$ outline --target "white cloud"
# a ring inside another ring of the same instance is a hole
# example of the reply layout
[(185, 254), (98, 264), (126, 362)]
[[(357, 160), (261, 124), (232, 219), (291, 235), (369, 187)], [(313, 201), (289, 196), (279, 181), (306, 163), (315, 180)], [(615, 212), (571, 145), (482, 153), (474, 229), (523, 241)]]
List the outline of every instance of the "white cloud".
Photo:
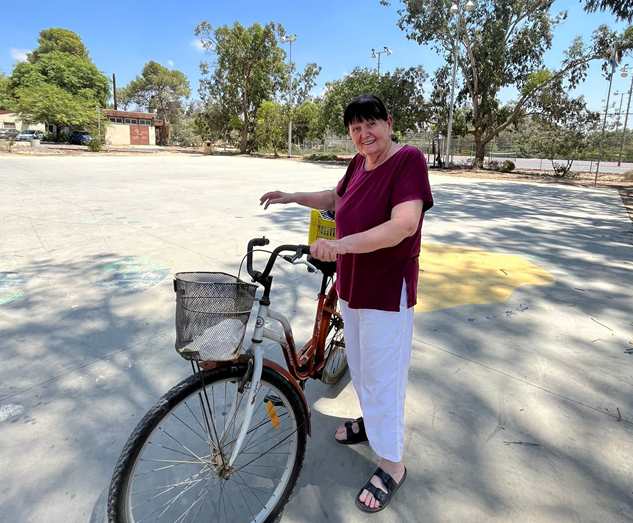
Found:
[(31, 50), (21, 49), (11, 48), (10, 51), (11, 56), (16, 60), (21, 61), (26, 61), (27, 57), (27, 55), (30, 51)]
[(191, 45), (200, 51), (204, 51), (204, 47), (201, 40), (197, 38), (190, 42), (190, 46)]
[(174, 66), (174, 62), (172, 60), (168, 60), (167, 62), (170, 67), (173, 67)]

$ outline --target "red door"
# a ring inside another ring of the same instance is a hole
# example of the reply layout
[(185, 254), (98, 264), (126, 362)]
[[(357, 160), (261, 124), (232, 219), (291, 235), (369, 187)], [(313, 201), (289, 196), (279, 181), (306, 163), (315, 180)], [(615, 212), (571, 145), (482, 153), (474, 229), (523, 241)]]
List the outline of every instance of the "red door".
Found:
[(139, 125), (130, 125), (130, 141), (131, 145), (149, 145), (149, 126)]

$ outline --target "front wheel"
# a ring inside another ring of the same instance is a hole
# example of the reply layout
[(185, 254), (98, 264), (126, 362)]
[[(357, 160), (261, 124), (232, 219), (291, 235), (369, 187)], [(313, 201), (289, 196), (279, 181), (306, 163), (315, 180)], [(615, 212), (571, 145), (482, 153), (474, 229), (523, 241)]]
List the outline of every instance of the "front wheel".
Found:
[(298, 392), (281, 374), (267, 367), (263, 368), (260, 389), (255, 397), (255, 409), (241, 450), (232, 466), (228, 462), (238, 434), (243, 423), (250, 382), (243, 383), (247, 364), (232, 364), (190, 376), (163, 396), (141, 421), (127, 442), (116, 466), (111, 483), (108, 502), (109, 523), (172, 522), (184, 523), (198, 521), (272, 523), (277, 519), (288, 500), (300, 473), (305, 453), (307, 413)]

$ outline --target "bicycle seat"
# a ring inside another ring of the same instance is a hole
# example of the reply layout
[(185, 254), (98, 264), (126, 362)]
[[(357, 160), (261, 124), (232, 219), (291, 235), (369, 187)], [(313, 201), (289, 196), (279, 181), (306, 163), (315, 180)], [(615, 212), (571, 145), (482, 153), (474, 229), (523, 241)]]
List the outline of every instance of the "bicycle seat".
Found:
[(320, 271), (327, 276), (333, 276), (336, 272), (336, 262), (326, 262), (318, 260), (309, 255), (307, 258), (307, 261), (312, 264)]

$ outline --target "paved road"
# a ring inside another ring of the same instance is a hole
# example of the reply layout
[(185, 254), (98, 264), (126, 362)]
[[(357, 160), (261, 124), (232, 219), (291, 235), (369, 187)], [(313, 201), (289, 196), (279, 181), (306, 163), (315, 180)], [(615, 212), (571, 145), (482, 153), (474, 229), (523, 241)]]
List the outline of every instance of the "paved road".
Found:
[[(519, 158), (512, 156), (495, 156), (494, 161), (501, 161), (510, 160), (515, 162), (517, 168), (523, 169), (540, 170), (552, 170), (552, 163), (549, 159)], [(620, 167), (616, 162), (601, 161), (599, 168), (599, 173), (624, 173), (633, 169), (633, 163), (622, 163)], [(572, 170), (579, 172), (590, 172), (595, 173), (598, 167), (596, 161), (585, 161), (577, 160), (573, 162)], [(465, 162), (471, 160), (473, 157), (461, 156), (454, 156), (454, 162)], [(556, 163), (566, 164), (567, 162), (559, 159)]]
[[(430, 245), (423, 276), (433, 305), (417, 311), (407, 408), (406, 461), (410, 475), (391, 507), (372, 519), (381, 522), (595, 522), (632, 520), (633, 355), (625, 353), (633, 336), (632, 226), (616, 191), (431, 176), (437, 205), (426, 217), (424, 241)], [(263, 212), (256, 200), (266, 189), (317, 190), (335, 185), (344, 167), (259, 159), (197, 156), (193, 157), (128, 157), (0, 158), (0, 185), (4, 202), (0, 208), (0, 350), (0, 520), (10, 522), (103, 523), (109, 477), (123, 444), (136, 423), (160, 395), (188, 373), (187, 364), (174, 353), (172, 273), (184, 270), (220, 270), (236, 273), (248, 239), (265, 233), (274, 243), (303, 242), (307, 238), (308, 213), (295, 205)], [(313, 432), (300, 481), (281, 521), (288, 523), (359, 522), (367, 520), (354, 506), (353, 498), (378, 461), (365, 444), (351, 448), (331, 443), (335, 428), (344, 420), (359, 414), (353, 389), (347, 378), (333, 388), (311, 382), (306, 391), (312, 407)], [(275, 276), (276, 306), (291, 317), (297, 340), (309, 338), (317, 278), (288, 265)], [(470, 282), (484, 290), (462, 297)], [(270, 356), (280, 360), (280, 351), (269, 346)]]

